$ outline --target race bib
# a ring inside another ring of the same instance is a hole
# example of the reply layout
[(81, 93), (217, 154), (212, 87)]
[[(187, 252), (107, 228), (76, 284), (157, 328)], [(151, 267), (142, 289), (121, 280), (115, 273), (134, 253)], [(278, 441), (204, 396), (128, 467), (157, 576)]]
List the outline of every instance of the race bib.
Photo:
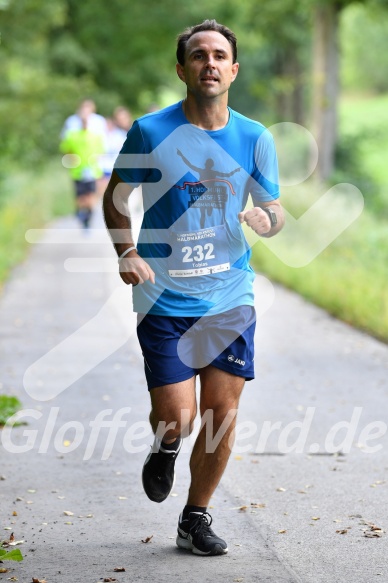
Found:
[(170, 237), (170, 243), (172, 252), (168, 259), (168, 273), (170, 277), (191, 277), (209, 275), (230, 270), (230, 263), (228, 251), (228, 245), (225, 224), (216, 226), (191, 232), (171, 232)]

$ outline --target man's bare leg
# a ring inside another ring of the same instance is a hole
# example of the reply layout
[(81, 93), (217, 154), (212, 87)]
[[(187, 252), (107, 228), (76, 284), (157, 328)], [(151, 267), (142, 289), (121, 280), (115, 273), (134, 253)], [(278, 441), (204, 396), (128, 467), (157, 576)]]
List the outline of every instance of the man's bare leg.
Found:
[(196, 412), (195, 377), (186, 381), (154, 388), (150, 392), (152, 407), (150, 418), (151, 425), (156, 436), (151, 451), (144, 464), (142, 474), (143, 487), (148, 497), (155, 502), (163, 502), (169, 494), (173, 486), (175, 474), (175, 461), (182, 444), (181, 436), (185, 437), (191, 432)]
[[(209, 427), (203, 426), (196, 440), (190, 460), (191, 480), (187, 504), (191, 506), (207, 507), (211, 496), (216, 488), (226, 467), (231, 451), (233, 437), (232, 433), (235, 427), (237, 410), (240, 396), (246, 380), (211, 366), (202, 369), (201, 375), (201, 400), (200, 405), (201, 417), (206, 413), (213, 421), (213, 433), (209, 432)], [(206, 446), (212, 445), (212, 440), (216, 435), (217, 439), (213, 445), (217, 445), (213, 451), (207, 451)], [(206, 431), (211, 439), (206, 444)], [(220, 435), (216, 434), (221, 428)]]
[[(181, 435), (184, 437), (189, 435), (192, 429), (197, 410), (195, 388), (195, 376), (187, 380), (151, 389), (150, 393), (152, 409), (150, 415), (150, 422), (154, 433), (168, 443), (172, 442)], [(168, 427), (167, 431), (163, 432), (163, 426)]]
[(246, 379), (235, 376), (209, 365), (201, 371), (201, 400), (200, 404), (202, 421), (202, 427), (196, 440), (190, 460), (191, 480), (187, 504), (180, 516), (178, 525), (177, 546), (201, 555), (222, 555), (228, 552), (227, 543), (211, 529), (212, 519), (206, 511), (210, 498), (218, 484), (223, 473), (230, 455), (239, 398)]

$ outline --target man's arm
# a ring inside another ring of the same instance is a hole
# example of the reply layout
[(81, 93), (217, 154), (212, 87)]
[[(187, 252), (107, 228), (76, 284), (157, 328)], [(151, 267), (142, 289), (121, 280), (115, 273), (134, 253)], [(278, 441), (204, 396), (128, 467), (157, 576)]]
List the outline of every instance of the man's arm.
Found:
[[(133, 187), (123, 182), (114, 170), (105, 192), (103, 200), (103, 211), (105, 222), (118, 256), (119, 257), (128, 249), (135, 246), (132, 236), (131, 223), (128, 206), (128, 199)], [(134, 285), (141, 284), (148, 280), (155, 284), (155, 274), (148, 264), (139, 256), (135, 248), (127, 254), (120, 261), (119, 269), (121, 278), (125, 283)]]
[[(259, 236), (266, 237), (271, 237), (278, 233), (283, 228), (285, 220), (283, 209), (278, 199), (270, 202), (264, 202), (250, 210), (241, 212), (238, 216), (240, 223), (246, 222)], [(276, 225), (271, 226), (271, 221), (267, 213), (262, 208), (270, 208), (276, 215), (277, 221)]]

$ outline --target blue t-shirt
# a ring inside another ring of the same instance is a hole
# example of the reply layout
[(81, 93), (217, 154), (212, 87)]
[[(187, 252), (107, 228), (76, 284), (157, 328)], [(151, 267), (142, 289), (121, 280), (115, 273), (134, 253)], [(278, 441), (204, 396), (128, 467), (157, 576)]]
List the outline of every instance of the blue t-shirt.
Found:
[(240, 305), (254, 305), (253, 286), (254, 273), (249, 264), (251, 252), (238, 219), (238, 213), (244, 210), (250, 193), (255, 205), (279, 198), (277, 156), (272, 136), (263, 125), (247, 118), (229, 108), (229, 122), (221, 130), (207, 131), (190, 124), (183, 113), (182, 101), (160, 111), (148, 114), (134, 122), (115, 165), (115, 170), (122, 180), (135, 186), (142, 184), (144, 215), (137, 246), (139, 253), (156, 273), (156, 285), (148, 281), (133, 288), (134, 310), (138, 312), (172, 316), (199, 316), (221, 313)]

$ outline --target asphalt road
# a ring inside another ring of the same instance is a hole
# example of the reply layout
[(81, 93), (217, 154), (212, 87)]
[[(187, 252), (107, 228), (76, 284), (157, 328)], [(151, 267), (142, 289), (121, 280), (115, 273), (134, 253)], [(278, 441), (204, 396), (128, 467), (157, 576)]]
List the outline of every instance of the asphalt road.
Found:
[[(33, 577), (52, 583), (94, 583), (105, 580), (174, 582), (256, 582), (351, 583), (388, 582), (387, 547), (388, 511), (387, 507), (388, 469), (387, 440), (388, 346), (334, 319), (297, 296), (257, 276), (256, 379), (247, 384), (241, 402), (236, 443), (228, 468), (211, 502), (215, 531), (228, 540), (229, 555), (211, 558), (198, 557), (175, 547), (176, 524), (187, 492), (190, 442), (186, 442), (177, 462), (177, 480), (171, 496), (161, 505), (150, 502), (142, 491), (140, 472), (152, 440), (147, 419), (149, 402), (131, 307), (131, 293), (116, 275), (117, 263), (100, 220), (95, 223), (96, 230), (85, 236), (71, 218), (56, 223), (32, 244), (28, 260), (15, 270), (0, 299), (0, 393), (16, 394), (23, 403), (22, 425), (1, 431), (0, 484), (1, 539), (7, 539), (12, 531), (25, 560), (20, 563), (3, 563), (10, 571), (0, 574), (0, 580), (30, 583)], [(37, 239), (35, 232), (27, 234), (29, 241)]]

